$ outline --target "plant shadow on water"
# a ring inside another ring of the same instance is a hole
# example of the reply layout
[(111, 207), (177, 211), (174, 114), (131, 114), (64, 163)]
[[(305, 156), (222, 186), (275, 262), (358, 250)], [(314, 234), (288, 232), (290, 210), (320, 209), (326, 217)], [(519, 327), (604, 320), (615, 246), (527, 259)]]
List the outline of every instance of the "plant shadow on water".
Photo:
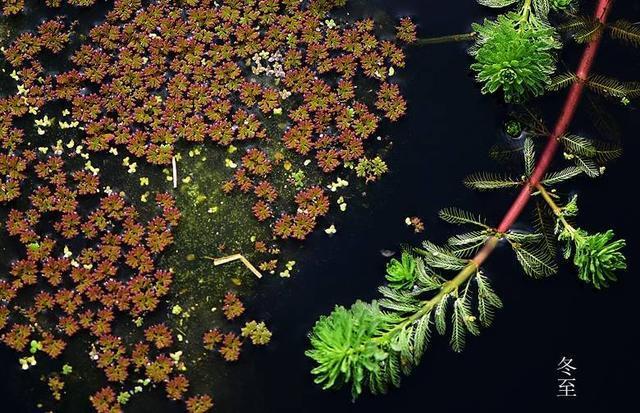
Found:
[[(255, 293), (248, 302), (257, 319), (268, 319), (275, 335), (268, 349), (248, 349), (234, 368), (210, 366), (219, 377), (214, 392), (218, 412), (383, 412), (416, 409), (447, 411), (540, 411), (613, 411), (629, 402), (633, 394), (631, 378), (637, 363), (629, 344), (635, 341), (634, 331), (627, 327), (632, 293), (639, 283), (633, 275), (637, 258), (631, 253), (628, 274), (618, 285), (602, 293), (580, 284), (565, 266), (554, 279), (543, 282), (523, 278), (511, 256), (498, 253), (487, 270), (502, 268), (494, 280), (495, 288), (502, 293), (507, 310), (498, 313), (494, 327), (483, 332), (481, 339), (473, 339), (464, 354), (454, 354), (442, 342), (435, 345), (412, 376), (404, 379), (403, 387), (381, 397), (364, 397), (353, 405), (347, 392), (324, 392), (312, 382), (310, 361), (303, 354), (308, 345), (307, 333), (319, 316), (328, 312), (334, 304), (350, 305), (356, 297), (371, 299), (382, 278), (386, 259), (379, 251), (386, 248), (399, 254), (402, 244), (420, 242), (423, 235), (415, 235), (404, 223), (405, 217), (417, 215), (425, 219), (426, 235), (437, 239), (446, 229), (435, 217), (438, 209), (451, 205), (480, 205), (489, 219), (498, 219), (511, 199), (464, 192), (461, 179), (473, 170), (492, 167), (487, 152), (499, 137), (504, 109), (495, 98), (482, 96), (467, 69), (469, 61), (464, 44), (411, 49), (401, 82), (409, 104), (408, 117), (384, 131), (395, 142), (387, 160), (391, 171), (381, 182), (366, 187), (367, 195), (350, 201), (348, 213), (334, 217), (337, 233), (330, 238), (319, 230), (300, 249), (290, 246), (300, 271), (288, 280), (270, 276), (255, 284)], [(640, 125), (640, 118), (635, 109), (615, 110), (627, 153), (611, 167), (607, 179), (574, 188), (591, 201), (583, 207), (584, 218), (597, 227), (614, 226), (629, 243), (628, 251), (638, 251), (636, 224), (632, 221), (633, 203), (621, 201), (611, 206), (609, 200), (621, 198), (623, 183), (635, 168), (634, 161), (640, 152), (639, 143), (631, 138)], [(434, 35), (466, 31), (470, 23), (483, 17), (475, 2), (441, 2), (376, 0), (367, 3), (367, 10), (386, 10), (391, 16), (413, 14), (422, 32)], [(2, 392), (8, 411), (31, 411), (34, 383), (17, 369), (14, 356), (3, 347), (0, 352), (4, 369)], [(203, 239), (191, 233), (217, 227), (225, 233), (246, 235), (243, 228), (224, 228), (224, 222), (212, 218), (212, 222), (197, 220), (176, 234), (176, 245), (182, 249), (165, 258), (168, 264), (189, 254), (208, 254), (214, 245), (193, 245), (188, 241)], [(578, 363), (579, 398), (566, 403), (555, 398), (555, 367), (561, 356), (572, 356)], [(608, 41), (596, 64), (603, 72), (610, 71), (621, 77), (632, 77), (640, 68), (638, 57), (623, 68), (614, 64), (622, 51)], [(137, 412), (168, 411), (163, 395), (149, 392), (132, 400), (125, 410)], [(182, 283), (197, 283), (206, 275), (207, 268), (193, 262)], [(563, 96), (554, 95), (544, 100), (547, 121), (552, 121)], [(613, 13), (638, 18), (640, 7), (619, 1)], [(591, 131), (586, 113), (575, 121), (575, 130)], [(194, 216), (206, 216), (207, 205), (187, 205)], [(567, 67), (575, 65), (576, 55), (566, 56)], [(160, 182), (165, 176), (149, 171), (148, 175)], [(194, 295), (189, 298), (196, 303), (205, 297)], [(211, 194), (210, 188), (194, 188), (199, 191)], [(611, 215), (600, 214), (606, 204)], [(67, 411), (75, 411), (72, 397)], [(208, 283), (202, 294), (213, 289)]]

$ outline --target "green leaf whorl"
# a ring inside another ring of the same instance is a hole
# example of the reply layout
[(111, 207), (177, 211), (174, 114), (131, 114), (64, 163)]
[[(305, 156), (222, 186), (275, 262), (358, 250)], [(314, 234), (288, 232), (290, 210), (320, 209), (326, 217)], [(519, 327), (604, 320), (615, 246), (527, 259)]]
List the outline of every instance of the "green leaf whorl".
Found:
[(310, 334), (311, 349), (304, 353), (318, 364), (311, 372), (316, 376), (314, 380), (316, 384), (321, 384), (324, 389), (339, 388), (350, 382), (352, 395), (355, 400), (362, 392), (363, 384), (380, 375), (382, 367), (381, 363), (388, 355), (384, 348), (378, 345), (373, 338), (379, 336), (389, 329), (391, 317), (382, 312), (375, 301), (370, 304), (358, 300), (350, 309), (338, 305), (330, 315), (321, 317), (315, 324)]
[(564, 10), (570, 8), (573, 4), (573, 0), (552, 0), (550, 5), (553, 9), (558, 10)]
[(614, 234), (611, 229), (603, 233), (589, 234), (585, 230), (577, 229), (577, 233), (574, 237), (575, 252), (573, 261), (579, 271), (579, 278), (597, 288), (608, 287), (610, 281), (617, 281), (617, 277), (614, 271), (623, 270), (627, 268), (625, 256), (620, 252), (626, 245), (625, 240), (613, 240)]
[(475, 58), (476, 62), (471, 65), (471, 69), (477, 73), (476, 79), (483, 84), (482, 93), (494, 93), (498, 90), (502, 90), (506, 102), (521, 102), (530, 97), (538, 96), (544, 93), (550, 81), (550, 76), (556, 71), (556, 61), (555, 50), (561, 47), (553, 28), (538, 22), (532, 23), (522, 20), (520, 15), (513, 13), (501, 15), (495, 20), (486, 20), (482, 25), (474, 24), (473, 29), (478, 35), (478, 40), (470, 52)]
[(416, 262), (414, 257), (410, 254), (406, 252), (403, 252), (400, 261), (394, 258), (388, 264), (386, 270), (386, 278), (389, 282), (392, 288), (404, 288), (413, 284), (416, 277)]

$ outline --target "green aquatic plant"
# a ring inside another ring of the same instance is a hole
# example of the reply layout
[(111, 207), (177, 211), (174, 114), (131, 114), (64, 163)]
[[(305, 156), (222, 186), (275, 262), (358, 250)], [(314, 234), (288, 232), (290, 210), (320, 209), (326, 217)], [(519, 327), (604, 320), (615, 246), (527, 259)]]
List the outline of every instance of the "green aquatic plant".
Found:
[(618, 281), (616, 272), (627, 269), (626, 259), (621, 250), (627, 245), (624, 239), (614, 239), (614, 232), (609, 230), (592, 234), (580, 228), (576, 228), (567, 221), (578, 213), (577, 196), (572, 197), (567, 204), (561, 208), (557, 205), (551, 196), (541, 184), (538, 188), (541, 195), (552, 210), (557, 219), (555, 232), (559, 240), (565, 244), (563, 254), (566, 259), (572, 258), (573, 262), (577, 269), (579, 278), (598, 289), (609, 286), (610, 282)]
[(544, 94), (552, 80), (551, 76), (557, 71), (557, 53), (563, 47), (555, 27), (549, 23), (549, 14), (554, 13), (561, 16), (568, 15), (573, 9), (573, 2), (569, 0), (477, 0), (480, 5), (496, 9), (509, 9), (493, 19), (486, 19), (481, 23), (472, 24), (470, 33), (436, 37), (416, 40), (418, 45), (473, 41), (473, 45), (469, 49), (469, 54), (475, 59), (470, 68), (476, 75), (476, 79), (482, 86), (482, 93), (488, 94), (501, 93), (507, 103), (520, 103)]
[(384, 360), (388, 358), (389, 353), (385, 350), (389, 343), (378, 339), (391, 329), (395, 321), (392, 316), (385, 314), (379, 307), (377, 302), (367, 303), (358, 301), (348, 309), (338, 305), (329, 316), (323, 316), (317, 321), (311, 336), (312, 349), (306, 352), (307, 356), (313, 359), (318, 365), (311, 371), (316, 377), (314, 381), (325, 389), (337, 387), (348, 383), (351, 387), (351, 394), (355, 400), (362, 392), (365, 382), (374, 393), (386, 384), (386, 379), (384, 375)]
[(361, 159), (355, 167), (356, 173), (357, 176), (365, 179), (366, 182), (372, 182), (377, 180), (388, 171), (388, 167), (386, 163), (378, 156), (371, 159), (365, 158)]
[(532, 96), (538, 96), (544, 93), (552, 75), (556, 69), (556, 60), (555, 51), (560, 49), (561, 45), (553, 28), (541, 23), (534, 24), (527, 20), (523, 20), (521, 14), (511, 13), (500, 15), (495, 21), (487, 20), (482, 24), (473, 24), (473, 29), (478, 35), (477, 43), (469, 52), (475, 57), (475, 61), (470, 68), (477, 73), (476, 79), (483, 84), (482, 93), (494, 93), (499, 90), (503, 91), (505, 102), (517, 102), (522, 101)]
[[(355, 398), (366, 385), (374, 395), (400, 383), (401, 376), (409, 374), (419, 363), (433, 335), (447, 336), (451, 347), (455, 352), (463, 351), (468, 335), (475, 336), (492, 323), (495, 313), (503, 304), (482, 265), (499, 244), (511, 247), (524, 273), (533, 278), (549, 277), (558, 271), (557, 256), (562, 255), (576, 267), (579, 279), (598, 289), (609, 286), (626, 267), (625, 240), (614, 238), (613, 230), (591, 233), (570, 223), (578, 214), (576, 196), (568, 197), (562, 207), (562, 185), (578, 177), (599, 178), (605, 171), (604, 164), (620, 155), (622, 149), (614, 142), (601, 142), (567, 133), (588, 78), (600, 38), (596, 36), (584, 51), (577, 76), (554, 129), (550, 132), (531, 108), (523, 107), (517, 118), (524, 138), (520, 147), (506, 151), (509, 156), (515, 155), (523, 170), (517, 175), (489, 172), (474, 173), (464, 180), (467, 187), (481, 191), (519, 189), (519, 194), (499, 223), (494, 226), (478, 214), (456, 208), (447, 208), (440, 211), (440, 218), (448, 223), (468, 228), (450, 237), (444, 246), (425, 240), (421, 247), (408, 249), (399, 260), (392, 259), (387, 266), (387, 284), (378, 288), (382, 298), (369, 304), (358, 301), (349, 311), (340, 305), (328, 316), (321, 317), (310, 333), (311, 348), (306, 354), (318, 364), (311, 372), (325, 389), (350, 385)], [(531, 199), (533, 203), (531, 232), (512, 228)], [(610, 0), (599, 0), (595, 17), (604, 24), (608, 15)], [(564, 166), (550, 172), (555, 155), (561, 147), (564, 152)], [(516, 1), (485, 0), (481, 3), (508, 6)], [(558, 252), (557, 243), (564, 243), (564, 248)]]
[(566, 255), (571, 254), (571, 242), (575, 251), (573, 261), (576, 266), (579, 270), (579, 277), (584, 281), (592, 284), (597, 288), (608, 287), (610, 281), (618, 281), (615, 272), (626, 269), (626, 259), (621, 250), (626, 244), (624, 240), (613, 240), (614, 234), (612, 230), (608, 230), (603, 233), (590, 234), (580, 228), (571, 230), (568, 226), (559, 236), (559, 240), (567, 240)]
[(416, 275), (416, 262), (412, 255), (407, 252), (403, 252), (400, 260), (393, 258), (387, 266), (386, 273), (386, 278), (392, 287), (397, 288), (401, 288), (411, 284), (414, 282)]

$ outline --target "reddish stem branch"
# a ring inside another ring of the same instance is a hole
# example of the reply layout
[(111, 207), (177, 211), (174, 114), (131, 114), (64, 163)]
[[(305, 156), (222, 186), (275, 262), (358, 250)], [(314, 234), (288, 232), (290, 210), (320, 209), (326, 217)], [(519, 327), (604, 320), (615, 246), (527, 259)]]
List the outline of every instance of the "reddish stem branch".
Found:
[[(498, 232), (505, 233), (519, 217), (531, 196), (532, 190), (540, 183), (549, 167), (557, 151), (559, 140), (567, 131), (573, 119), (584, 89), (585, 82), (588, 78), (597, 51), (601, 41), (600, 34), (585, 47), (576, 75), (578, 79), (571, 87), (560, 115), (537, 164), (531, 176), (521, 190), (518, 196), (509, 209), (498, 226)], [(477, 266), (480, 266), (496, 247), (498, 241), (492, 237), (471, 261)], [(594, 17), (601, 23), (606, 23), (613, 0), (599, 0)]]

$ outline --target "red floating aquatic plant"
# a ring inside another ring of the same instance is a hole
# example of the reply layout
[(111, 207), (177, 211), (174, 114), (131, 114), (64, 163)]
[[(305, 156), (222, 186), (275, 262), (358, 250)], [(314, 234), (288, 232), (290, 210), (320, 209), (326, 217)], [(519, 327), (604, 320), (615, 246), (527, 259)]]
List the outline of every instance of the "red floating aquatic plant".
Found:
[(239, 357), (242, 345), (242, 339), (232, 332), (224, 334), (219, 351), (223, 358), (227, 361), (237, 361)]
[(188, 413), (205, 413), (211, 410), (213, 406), (213, 402), (212, 398), (208, 395), (199, 395), (190, 397), (186, 402), (186, 405)]
[(218, 329), (214, 329), (208, 331), (204, 333), (203, 340), (204, 348), (208, 350), (214, 350), (217, 346), (223, 339), (223, 335)]
[(98, 391), (91, 396), (90, 400), (94, 408), (97, 413), (110, 413), (121, 412), (120, 406), (116, 399), (116, 395), (114, 390), (110, 387), (104, 387)]
[(256, 184), (254, 188), (254, 192), (257, 197), (264, 200), (269, 203), (275, 201), (278, 195), (277, 191), (273, 185), (267, 181), (263, 180)]
[(228, 320), (232, 320), (240, 316), (245, 310), (244, 306), (240, 300), (235, 293), (231, 292), (227, 292), (224, 298), (223, 303), (223, 311), (225, 316)]
[(187, 390), (189, 386), (189, 381), (184, 375), (180, 374), (169, 379), (166, 384), (166, 391), (169, 398), (174, 400), (178, 400), (182, 399), (184, 394)]
[[(365, 143), (377, 130), (383, 116), (394, 122), (406, 109), (390, 68), (404, 66), (404, 52), (393, 42), (375, 37), (373, 21), (327, 23), (327, 11), (340, 2), (250, 1), (204, 2), (151, 2), (116, 0), (103, 21), (94, 27), (77, 48), (75, 27), (64, 18), (53, 18), (38, 25), (33, 31), (18, 34), (2, 53), (16, 71), (18, 92), (0, 98), (0, 203), (7, 206), (6, 232), (21, 244), (6, 277), (0, 278), (0, 340), (15, 350), (23, 352), (31, 340), (41, 343), (39, 351), (53, 359), (62, 356), (70, 339), (85, 334), (92, 342), (91, 358), (111, 383), (126, 383), (139, 376), (165, 385), (169, 399), (183, 399), (190, 386), (187, 377), (174, 373), (179, 363), (165, 352), (174, 344), (171, 329), (162, 323), (143, 327), (146, 342), (126, 343), (116, 334), (115, 319), (124, 317), (143, 324), (142, 317), (156, 310), (171, 288), (173, 273), (156, 268), (156, 258), (174, 241), (172, 232), (181, 215), (170, 194), (156, 194), (154, 212), (140, 214), (125, 194), (104, 188), (99, 169), (82, 159), (94, 152), (119, 152), (160, 165), (171, 164), (178, 142), (214, 142), (229, 149), (230, 158), (239, 165), (221, 188), (227, 194), (237, 189), (255, 198), (253, 212), (258, 220), (273, 223), (273, 234), (279, 238), (305, 239), (329, 209), (329, 199), (318, 182), (296, 184), (296, 191), (280, 188), (277, 171), (288, 171), (298, 154), (314, 160), (325, 174), (365, 157)], [(55, 127), (75, 129), (82, 142), (63, 142), (36, 150), (20, 127), (25, 119), (56, 104), (68, 109)], [(245, 336), (260, 344), (269, 335), (257, 325), (250, 326), (261, 334), (211, 331), (204, 334), (206, 348), (217, 349), (227, 361), (237, 360)], [(113, 387), (103, 387), (89, 399), (97, 412), (117, 412), (123, 409)], [(54, 74), (40, 62), (41, 56), (60, 53), (74, 46), (67, 70)], [(236, 295), (228, 292), (222, 306), (226, 318), (235, 320), (246, 310)], [(186, 405), (189, 412), (206, 412), (214, 405), (209, 395), (188, 397)], [(415, 40), (415, 25), (402, 19), (397, 37), (406, 43)], [(4, 1), (1, 12), (6, 15), (22, 13), (25, 4), (21, 0)], [(356, 83), (357, 77), (367, 77), (377, 95), (375, 105)], [(95, 0), (67, 0), (69, 6), (88, 7)], [(277, 259), (260, 263), (260, 268), (275, 270)], [(297, 206), (290, 214), (277, 209), (288, 203)], [(58, 8), (65, 1), (47, 0), (46, 7)], [(256, 244), (256, 251), (271, 251), (276, 247)]]
[(170, 347), (173, 342), (172, 336), (171, 332), (167, 326), (163, 324), (157, 324), (147, 328), (145, 331), (145, 336), (146, 340), (154, 344), (157, 349), (162, 349), (168, 347)]
[(254, 216), (260, 221), (264, 221), (269, 218), (273, 215), (272, 211), (269, 205), (263, 200), (258, 200), (254, 205), (252, 209)]

